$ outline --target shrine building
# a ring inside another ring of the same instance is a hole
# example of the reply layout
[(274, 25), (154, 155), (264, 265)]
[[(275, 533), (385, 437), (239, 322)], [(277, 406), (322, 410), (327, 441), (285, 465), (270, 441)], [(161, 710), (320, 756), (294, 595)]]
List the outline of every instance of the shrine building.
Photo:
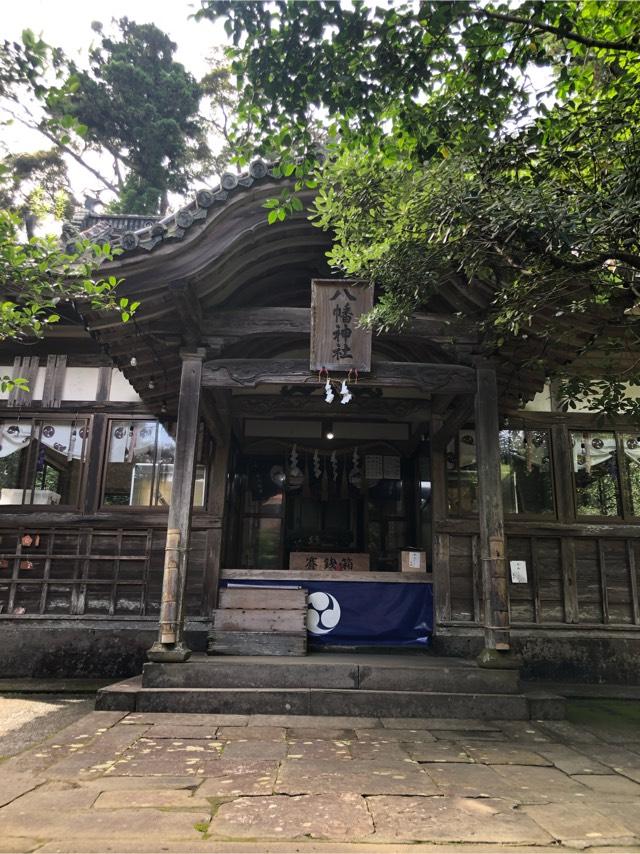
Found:
[[(264, 205), (286, 182), (257, 160), (243, 177), (225, 173), (218, 188), (199, 190), (184, 208), (161, 219), (79, 212), (74, 225), (83, 235), (123, 250), (103, 271), (124, 280), (119, 293), (141, 303), (132, 321), (123, 325), (118, 314), (70, 311), (36, 343), (0, 345), (0, 375), (27, 378), (30, 390), (5, 393), (0, 401), (0, 675), (137, 678), (145, 666), (146, 681), (103, 695), (101, 708), (146, 708), (135, 691), (190, 687), (252, 688), (241, 681), (207, 681), (215, 663), (259, 655), (289, 662), (287, 696), (260, 708), (298, 710), (295, 691), (317, 688), (317, 662), (351, 662), (364, 689), (364, 663), (395, 652), (411, 668), (455, 673), (475, 691), (476, 667), (488, 674), (515, 672), (528, 679), (640, 682), (640, 424), (587, 411), (562, 411), (550, 376), (559, 368), (598, 375), (606, 371), (605, 357), (579, 355), (603, 326), (602, 316), (566, 316), (569, 343), (546, 340), (543, 311), (526, 338), (497, 350), (477, 331), (494, 295), (488, 287), (448, 281), (400, 333), (371, 334), (357, 323), (378, 297), (370, 284), (337, 278), (326, 264), (331, 239), (300, 212), (269, 226)], [(417, 676), (401, 669), (369, 685), (372, 693), (413, 692)], [(188, 708), (213, 711), (230, 708), (213, 693)], [(414, 710), (447, 709), (415, 699)], [(616, 334), (616, 318), (606, 318), (607, 332)], [(164, 710), (157, 691), (151, 708)]]

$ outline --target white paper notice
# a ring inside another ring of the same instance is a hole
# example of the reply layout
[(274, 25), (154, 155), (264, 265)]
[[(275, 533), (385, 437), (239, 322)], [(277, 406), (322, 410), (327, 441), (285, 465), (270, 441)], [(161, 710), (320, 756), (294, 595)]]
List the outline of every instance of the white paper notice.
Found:
[(517, 561), (510, 561), (510, 565), (511, 579), (512, 583), (527, 583), (527, 570), (526, 561)]
[(420, 569), (421, 561), (421, 553), (416, 551), (410, 551), (409, 554), (409, 564), (410, 568), (415, 569)]
[(365, 479), (370, 480), (380, 480), (383, 476), (383, 459), (382, 455), (365, 455)]
[(383, 459), (383, 475), (384, 479), (399, 480), (401, 479), (401, 458), (398, 456), (391, 456), (385, 455)]

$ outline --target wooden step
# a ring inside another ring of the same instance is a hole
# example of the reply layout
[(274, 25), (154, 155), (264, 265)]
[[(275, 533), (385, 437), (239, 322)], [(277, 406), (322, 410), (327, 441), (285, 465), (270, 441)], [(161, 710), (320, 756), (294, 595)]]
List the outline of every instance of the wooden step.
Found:
[(223, 588), (220, 594), (220, 607), (213, 613), (211, 630), (208, 637), (208, 654), (213, 655), (256, 655), (263, 656), (282, 655), (287, 656), (306, 655), (307, 647), (307, 591), (303, 589), (291, 589), (260, 587)]
[(207, 651), (209, 655), (286, 656), (305, 656), (307, 652), (307, 636), (306, 629), (302, 632), (292, 632), (288, 633), (268, 631), (235, 631), (221, 630), (214, 627), (209, 633)]
[(259, 610), (226, 608), (215, 610), (212, 617), (213, 629), (217, 631), (237, 631), (287, 633), (306, 632), (306, 609), (284, 610), (263, 609)]
[(270, 610), (274, 611), (282, 610), (305, 609), (307, 602), (307, 591), (303, 589), (265, 588), (239, 587), (235, 588), (221, 588), (219, 598), (219, 609)]

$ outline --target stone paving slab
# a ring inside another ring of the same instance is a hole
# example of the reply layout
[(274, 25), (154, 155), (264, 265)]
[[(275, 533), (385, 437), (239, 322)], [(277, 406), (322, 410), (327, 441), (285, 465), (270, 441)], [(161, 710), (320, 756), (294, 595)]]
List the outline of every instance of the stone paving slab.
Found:
[(537, 752), (548, 759), (555, 767), (567, 774), (611, 774), (611, 768), (595, 760), (588, 757), (583, 753), (573, 748), (559, 744), (545, 744), (537, 747)]
[(404, 745), (397, 742), (379, 742), (372, 740), (371, 741), (355, 742), (351, 743), (350, 748), (352, 759), (372, 761), (377, 761), (385, 763), (394, 762), (400, 762), (410, 758)]
[(181, 776), (164, 775), (151, 777), (121, 776), (105, 776), (89, 782), (82, 781), (82, 788), (92, 788), (95, 792), (127, 791), (133, 791), (151, 789), (194, 789), (201, 784), (204, 778), (185, 775)]
[[(327, 727), (299, 726), (294, 725), (287, 728), (287, 738), (291, 740), (312, 740), (345, 741), (356, 740), (357, 737), (355, 729)], [(367, 732), (370, 730), (361, 730), (358, 732)]]
[(216, 738), (219, 727), (215, 725), (207, 725), (163, 724), (154, 724), (147, 734), (154, 739), (207, 739), (212, 740)]
[(500, 844), (504, 843), (543, 844), (551, 841), (551, 836), (525, 814), (514, 809), (514, 804), (507, 801), (487, 798), (482, 800), (454, 797), (426, 798), (371, 797), (366, 800), (373, 816), (377, 839), (381, 841), (423, 841), (447, 843), (462, 842)]
[(498, 744), (491, 742), (474, 741), (467, 744), (462, 743), (466, 752), (477, 762), (488, 765), (512, 765), (535, 766), (552, 766), (551, 762), (538, 753), (520, 746), (512, 746), (508, 744)]
[[(3, 794), (12, 801), (0, 809), (0, 852), (50, 852), (194, 852), (245, 854), (332, 852), (425, 852), (460, 851), (493, 854), (555, 851), (589, 847), (589, 853), (640, 850), (640, 756), (624, 744), (570, 724), (552, 732), (558, 722), (508, 722), (411, 719), (384, 726), (381, 719), (270, 716), (248, 717), (213, 715), (146, 715), (103, 712), (86, 716), (38, 746), (0, 763), (0, 805)], [(266, 821), (273, 836), (250, 835)], [(225, 821), (239, 826), (229, 839), (221, 828)], [(361, 819), (367, 822), (367, 835), (361, 836)], [(225, 728), (228, 738), (216, 737)]]
[(556, 721), (537, 721), (536, 723), (538, 728), (545, 732), (549, 733), (552, 740), (562, 742), (569, 744), (594, 744), (599, 743), (597, 737), (587, 730), (577, 726), (570, 722), (565, 720), (560, 720)]
[(226, 759), (260, 759), (264, 760), (283, 759), (287, 756), (287, 744), (283, 741), (270, 741), (249, 740), (245, 741), (232, 741), (225, 744), (221, 755)]
[(382, 731), (372, 729), (356, 730), (358, 741), (374, 741), (379, 743), (386, 742), (413, 742), (418, 743), (435, 742), (437, 738), (430, 732), (423, 729), (415, 729), (403, 728), (393, 729), (385, 727)]
[(632, 800), (638, 800), (640, 803), (640, 785), (631, 780), (616, 774), (609, 775), (574, 775), (573, 779), (600, 794), (606, 799), (613, 795), (618, 796), (625, 796)]
[(498, 743), (506, 743), (508, 739), (503, 732), (499, 731), (471, 730), (452, 729), (450, 730), (438, 730), (433, 732), (437, 739), (466, 742), (469, 741), (494, 741)]
[(614, 769), (618, 767), (628, 767), (640, 769), (640, 756), (626, 748), (614, 745), (598, 743), (594, 744), (583, 745), (579, 749), (586, 756)]
[(296, 760), (285, 760), (281, 765), (275, 790), (279, 793), (294, 795), (301, 794), (340, 794), (344, 793), (414, 795), (435, 795), (440, 793), (430, 777), (418, 766), (410, 762), (390, 764), (373, 763), (362, 760), (340, 763), (323, 760), (312, 762)]
[(128, 714), (125, 723), (152, 724), (187, 726), (212, 726), (216, 727), (223, 726), (247, 726), (249, 715), (221, 714), (183, 713), (137, 712)]
[(89, 778), (100, 776), (112, 765), (137, 741), (147, 732), (148, 726), (130, 726), (128, 727), (113, 727), (102, 732), (85, 746), (80, 742), (74, 752), (69, 752), (67, 756), (59, 760), (55, 760), (48, 769), (48, 775), (58, 779)]
[(49, 767), (52, 763), (73, 755), (79, 748), (86, 748), (96, 739), (107, 732), (124, 717), (126, 713), (120, 712), (92, 712), (64, 728), (30, 750), (13, 757), (3, 762), (2, 766), (4, 771), (31, 772), (37, 772)]
[(304, 740), (289, 740), (287, 748), (287, 758), (301, 760), (327, 760), (332, 759), (337, 761), (346, 760), (350, 761), (353, 757), (352, 748), (358, 746), (344, 741), (332, 741), (316, 739), (306, 739)]
[(471, 763), (474, 761), (459, 742), (439, 741), (433, 744), (423, 743), (413, 743), (405, 744), (405, 749), (412, 760), (422, 762), (463, 763)]
[(252, 726), (239, 727), (225, 726), (218, 728), (218, 738), (223, 741), (246, 741), (250, 740), (255, 741), (285, 741), (286, 727), (270, 726)]
[(149, 738), (137, 740), (137, 743), (106, 770), (106, 775), (121, 776), (153, 776), (158, 775), (205, 776), (220, 759), (222, 744), (214, 740), (195, 739), (191, 740), (177, 740), (173, 741), (166, 739), (155, 741)]
[(42, 777), (38, 777), (30, 774), (22, 774), (15, 772), (5, 772), (4, 765), (0, 765), (0, 807), (4, 806), (8, 804), (26, 793), (33, 790), (44, 782), (46, 778)]
[(172, 812), (152, 809), (146, 810), (112, 810), (76, 809), (71, 815), (63, 811), (31, 811), (27, 814), (2, 815), (2, 830), (5, 835), (18, 837), (25, 835), (46, 840), (58, 838), (67, 842), (74, 840), (84, 843), (87, 839), (99, 842), (109, 839), (119, 851), (130, 850), (130, 843), (139, 840), (152, 844), (159, 850), (165, 841), (189, 841), (195, 846), (203, 836), (194, 826), (201, 823), (208, 826), (209, 812)]
[(342, 839), (362, 839), (372, 836), (374, 828), (364, 797), (356, 794), (327, 794), (311, 796), (306, 795), (291, 797), (279, 796), (248, 798), (241, 798), (221, 806), (211, 823), (209, 831), (213, 836), (260, 839), (295, 839), (316, 838), (337, 840)]
[(26, 837), (15, 838), (3, 837), (0, 840), (0, 854), (28, 854), (36, 849), (40, 849), (41, 841), (36, 839), (30, 839)]
[(622, 766), (614, 769), (617, 773), (622, 775), (634, 781), (635, 782), (640, 783), (640, 768), (630, 768)]
[(457, 763), (424, 763), (420, 767), (426, 771), (437, 786), (440, 793), (452, 797), (475, 798), (484, 798), (495, 797), (516, 800), (511, 786), (499, 775), (495, 769), (487, 766), (474, 764), (468, 765)]
[(321, 715), (252, 715), (249, 726), (265, 726), (288, 727), (292, 725), (296, 727), (310, 727), (359, 729), (376, 727), (382, 727), (382, 720), (376, 717)]
[(501, 733), (499, 722), (488, 722), (480, 719), (430, 718), (381, 718), (382, 725), (386, 728), (393, 729), (419, 729), (428, 731), (441, 730), (469, 730)]
[(492, 768), (502, 777), (510, 788), (513, 798), (523, 803), (574, 802), (579, 799), (588, 797), (591, 792), (589, 788), (555, 768), (497, 765)]
[(222, 758), (215, 767), (215, 772), (207, 776), (197, 792), (198, 796), (216, 798), (233, 796), (266, 795), (272, 794), (274, 790), (279, 766), (278, 761), (243, 760), (227, 760)]
[(631, 803), (623, 802), (613, 803), (608, 799), (603, 798), (600, 803), (596, 805), (597, 809), (608, 816), (609, 818), (614, 819), (630, 830), (634, 834), (638, 841), (638, 850), (640, 850), (640, 801)]
[[(196, 847), (183, 842), (164, 842), (161, 847), (162, 854), (192, 854), (196, 851), (206, 854), (397, 854), (401, 852), (409, 854), (447, 854), (465, 852), (473, 854), (494, 854), (498, 851), (502, 854), (558, 854), (559, 850), (557, 843), (550, 845), (512, 845), (488, 846), (469, 843), (447, 844), (445, 849), (441, 843), (396, 843), (374, 842), (375, 835), (366, 842), (335, 842), (307, 839), (290, 842), (246, 840), (242, 842), (203, 837)], [(39, 854), (123, 854), (122, 848), (104, 841), (100, 843), (90, 840), (80, 846), (77, 842), (59, 843), (49, 843), (38, 849)], [(631, 854), (637, 854), (637, 849), (616, 848), (612, 853), (611, 847), (601, 848), (597, 846), (589, 849), (589, 854), (616, 854), (620, 851), (627, 851)], [(159, 854), (159, 847), (136, 841), (134, 851), (138, 854)]]
[(552, 741), (551, 736), (543, 731), (535, 721), (500, 721), (500, 729), (506, 736), (508, 741), (512, 742), (537, 744), (542, 743), (548, 743)]
[(555, 804), (548, 804), (543, 806), (527, 806), (523, 809), (535, 822), (547, 831), (559, 842), (572, 847), (587, 847), (595, 844), (606, 845), (632, 845), (636, 842), (633, 830), (608, 814), (608, 805), (603, 805), (602, 810), (596, 810), (591, 806), (576, 804), (569, 811), (563, 806)]
[(193, 809), (208, 812), (210, 805), (203, 797), (195, 797), (189, 789), (143, 789), (135, 791), (127, 790), (101, 792), (92, 805), (96, 809), (133, 809), (146, 808), (169, 809)]

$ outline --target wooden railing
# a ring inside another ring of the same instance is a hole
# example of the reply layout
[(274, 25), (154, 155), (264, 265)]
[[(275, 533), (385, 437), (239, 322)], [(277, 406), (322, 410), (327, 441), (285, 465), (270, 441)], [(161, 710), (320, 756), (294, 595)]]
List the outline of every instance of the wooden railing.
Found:
[[(166, 527), (130, 527), (56, 526), (34, 528), (25, 523), (24, 527), (0, 530), (0, 614), (14, 616), (60, 615), (93, 616), (106, 618), (153, 617), (159, 613), (162, 583)], [(209, 609), (210, 596), (206, 571), (209, 530), (193, 530), (190, 545), (186, 595), (186, 611), (188, 616), (205, 616)]]
[[(542, 527), (518, 523), (507, 527), (507, 561), (526, 561), (527, 583), (509, 583), (511, 625), (590, 625), (617, 627), (640, 626), (640, 539), (638, 530), (630, 530), (630, 526), (607, 526), (583, 525)], [(436, 594), (439, 622), (480, 624), (482, 620), (482, 592), (478, 533), (461, 531), (457, 522), (443, 524), (437, 534), (437, 551), (448, 564), (448, 589)]]

